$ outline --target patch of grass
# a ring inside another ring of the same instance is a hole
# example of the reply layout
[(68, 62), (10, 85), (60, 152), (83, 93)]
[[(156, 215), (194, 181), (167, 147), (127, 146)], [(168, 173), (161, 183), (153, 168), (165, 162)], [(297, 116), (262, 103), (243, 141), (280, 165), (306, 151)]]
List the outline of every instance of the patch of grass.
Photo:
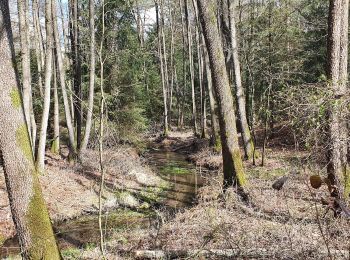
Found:
[(78, 259), (81, 253), (81, 251), (79, 249), (75, 248), (68, 248), (70, 249), (66, 249), (62, 251), (61, 250), (62, 257), (65, 259)]
[(171, 175), (183, 175), (190, 174), (190, 170), (187, 168), (176, 166), (171, 164), (165, 165), (167, 166), (162, 167), (161, 172), (162, 174)]
[(260, 167), (256, 167), (258, 168), (255, 168), (248, 170), (247, 175), (248, 173), (248, 176), (264, 179), (269, 180), (269, 179), (273, 179), (277, 177), (283, 176), (287, 174), (289, 172), (287, 168), (281, 168), (269, 169)]

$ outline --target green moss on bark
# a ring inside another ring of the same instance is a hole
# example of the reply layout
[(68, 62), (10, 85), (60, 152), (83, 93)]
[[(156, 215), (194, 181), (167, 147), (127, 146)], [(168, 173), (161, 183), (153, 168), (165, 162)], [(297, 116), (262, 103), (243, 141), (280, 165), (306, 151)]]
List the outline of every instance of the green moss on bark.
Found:
[(242, 187), (246, 185), (247, 182), (246, 179), (244, 171), (243, 164), (240, 152), (239, 150), (234, 150), (233, 155), (233, 161), (235, 169), (237, 182), (238, 182), (238, 186)]
[(48, 211), (44, 200), (42, 194), (39, 182), (36, 172), (32, 174), (34, 174), (33, 187), (33, 194), (30, 201), (26, 216), (25, 216), (30, 233), (31, 237), (31, 246), (28, 250), (28, 255), (30, 259), (46, 259), (51, 260), (61, 259), (58, 247), (56, 242), (51, 223)]
[(20, 108), (22, 104), (21, 97), (19, 90), (17, 88), (13, 88), (10, 93), (11, 100), (12, 104), (14, 107), (14, 108), (18, 109)]
[(30, 140), (29, 134), (27, 128), (28, 127), (24, 124), (17, 129), (16, 134), (16, 138), (17, 144), (20, 148), (26, 158), (30, 161), (34, 163), (34, 162)]
[(51, 147), (51, 152), (55, 154), (59, 154), (59, 142), (57, 138), (53, 140)]

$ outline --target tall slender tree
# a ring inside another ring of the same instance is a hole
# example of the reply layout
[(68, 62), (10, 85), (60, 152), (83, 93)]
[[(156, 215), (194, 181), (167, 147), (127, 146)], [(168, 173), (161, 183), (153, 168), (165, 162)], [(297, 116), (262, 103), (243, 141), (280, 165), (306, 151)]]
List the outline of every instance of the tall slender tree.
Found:
[(30, 59), (29, 22), (28, 18), (29, 11), (28, 0), (17, 0), (18, 10), (19, 27), (20, 43), (21, 54), (22, 76), (22, 90), (24, 109), (26, 120), (28, 123), (30, 137), (34, 145), (35, 136), (33, 136), (33, 129), (32, 124), (34, 124), (32, 114), (33, 109), (32, 108), (32, 97), (31, 82)]
[(94, 101), (95, 76), (95, 60), (96, 62), (95, 53), (95, 21), (94, 8), (95, 10), (94, 0), (89, 0), (89, 15), (90, 37), (90, 67), (89, 78), (90, 76), (89, 83), (89, 91), (88, 104), (87, 115), (84, 138), (81, 147), (81, 151), (82, 151), (86, 150), (90, 136), (91, 129), (92, 125), (92, 121)]
[(49, 117), (50, 106), (51, 100), (51, 84), (52, 74), (53, 52), (53, 44), (54, 46), (53, 37), (53, 32), (52, 27), (53, 29), (52, 10), (52, 0), (46, 0), (45, 5), (45, 13), (46, 35), (46, 49), (44, 87), (44, 100), (42, 116), (41, 121), (41, 125), (39, 137), (39, 142), (37, 156), (37, 166), (39, 171), (43, 172), (44, 170), (45, 152), (47, 136), (47, 132)]
[(198, 135), (197, 114), (196, 104), (195, 91), (194, 67), (193, 56), (192, 48), (193, 46), (193, 40), (191, 26), (190, 22), (189, 11), (188, 0), (184, 0), (185, 6), (184, 4), (185, 17), (187, 33), (187, 46), (188, 56), (190, 68), (190, 80), (191, 84), (192, 104), (192, 121), (193, 131), (195, 135)]
[(43, 60), (44, 51), (43, 46), (40, 27), (39, 9), (39, 5), (38, 0), (33, 0), (32, 3), (32, 7), (33, 25), (34, 29), (35, 45), (36, 59), (38, 75), (38, 81), (37, 83), (40, 95), (43, 96), (43, 87), (42, 72), (44, 63)]
[(238, 140), (235, 113), (233, 105), (233, 98), (229, 82), (225, 61), (224, 54), (219, 35), (217, 24), (215, 1), (211, 0), (197, 0), (202, 26), (208, 52), (214, 88), (218, 103), (219, 113), (220, 134), (222, 147), (224, 178), (224, 187), (226, 188), (233, 185), (238, 185), (240, 192), (246, 181)]
[(72, 112), (68, 96), (66, 85), (66, 79), (64, 62), (62, 52), (60, 41), (60, 37), (58, 31), (57, 15), (56, 0), (52, 0), (53, 6), (53, 31), (55, 46), (55, 56), (57, 64), (59, 77), (59, 81), (62, 93), (63, 101), (64, 105), (65, 117), (68, 130), (69, 142), (69, 146), (71, 158), (74, 158), (76, 155), (76, 151), (74, 131), (73, 123), (72, 118)]
[(73, 70), (74, 92), (74, 116), (76, 129), (76, 147), (78, 151), (80, 151), (82, 138), (81, 139), (82, 131), (82, 99), (81, 76), (81, 61), (80, 44), (79, 27), (78, 22), (80, 9), (79, 11), (79, 5), (77, 0), (70, 0), (71, 16), (71, 27), (70, 31), (71, 45), (71, 49), (73, 65)]
[(54, 106), (54, 117), (53, 122), (54, 120), (54, 132), (53, 139), (51, 147), (51, 152), (58, 154), (60, 153), (60, 124), (59, 119), (60, 121), (59, 110), (59, 100), (58, 93), (57, 74), (57, 66), (55, 60), (53, 63), (53, 86)]
[(219, 147), (220, 142), (218, 134), (219, 128), (217, 120), (216, 109), (216, 101), (214, 97), (213, 89), (212, 84), (212, 79), (209, 58), (206, 48), (205, 49), (205, 61), (207, 84), (208, 93), (211, 117), (211, 129), (212, 134), (211, 139), (211, 143), (217, 150)]
[(249, 128), (246, 110), (246, 103), (245, 92), (242, 84), (241, 69), (238, 50), (238, 45), (236, 25), (235, 18), (235, 9), (236, 1), (228, 0), (229, 16), (230, 20), (229, 24), (230, 28), (230, 32), (231, 48), (234, 74), (236, 90), (236, 98), (238, 110), (239, 120), (241, 128), (244, 148), (246, 158), (249, 159), (253, 156), (254, 150), (254, 145)]
[(164, 111), (164, 119), (163, 123), (164, 127), (163, 132), (164, 136), (168, 135), (169, 128), (168, 123), (168, 93), (165, 73), (164, 56), (163, 42), (162, 37), (163, 37), (162, 28), (161, 13), (159, 10), (159, 4), (158, 0), (157, 0), (155, 1), (156, 11), (156, 21), (157, 25), (158, 41), (158, 54), (160, 62), (160, 70), (162, 82), (163, 97)]
[(327, 60), (327, 68), (328, 86), (331, 90), (333, 94), (333, 98), (328, 112), (329, 134), (330, 148), (328, 152), (328, 177), (331, 181), (333, 185), (339, 186), (340, 191), (336, 190), (332, 195), (338, 197), (343, 197), (345, 194), (347, 198), (350, 191), (350, 179), (347, 161), (347, 138), (348, 132), (346, 118), (346, 109), (344, 104), (347, 92), (347, 86), (348, 76), (347, 72), (348, 52), (348, 24), (349, 0), (330, 0), (329, 5), (328, 31)]
[(41, 190), (37, 171), (35, 167), (34, 162), (29, 134), (24, 114), (23, 106), (18, 79), (14, 65), (15, 59), (8, 0), (0, 1), (0, 109), (1, 113), (0, 118), (0, 148), (5, 176), (7, 189), (9, 197), (12, 215), (16, 228), (21, 248), (21, 254), (24, 259), (49, 259), (56, 260), (60, 259), (60, 254), (56, 243), (47, 208)]

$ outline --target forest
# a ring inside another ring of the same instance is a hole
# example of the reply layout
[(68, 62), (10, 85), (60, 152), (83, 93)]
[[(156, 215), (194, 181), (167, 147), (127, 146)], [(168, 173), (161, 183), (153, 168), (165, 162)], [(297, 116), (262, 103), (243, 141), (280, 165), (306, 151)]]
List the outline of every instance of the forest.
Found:
[(277, 259), (350, 259), (350, 97), (348, 77), (349, 0), (20, 0), (0, 0), (0, 259), (7, 259)]

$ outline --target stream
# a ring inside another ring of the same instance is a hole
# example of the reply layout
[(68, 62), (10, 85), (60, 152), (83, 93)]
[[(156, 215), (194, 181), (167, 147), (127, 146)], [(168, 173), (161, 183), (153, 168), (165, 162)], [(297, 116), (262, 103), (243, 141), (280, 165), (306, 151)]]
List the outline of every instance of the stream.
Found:
[[(144, 155), (152, 169), (156, 172), (158, 176), (169, 183), (168, 188), (164, 190), (156, 207), (172, 213), (177, 210), (182, 208), (191, 206), (194, 202), (197, 189), (201, 186), (203, 182), (202, 178), (198, 175), (195, 166), (186, 160), (186, 156), (180, 153), (154, 149), (152, 149)], [(98, 246), (100, 239), (98, 224), (98, 215), (94, 214), (54, 224), (54, 230), (57, 235), (59, 246), (61, 250), (72, 248), (83, 248), (89, 246)], [(130, 229), (147, 229), (151, 227), (152, 221), (154, 222), (155, 215), (154, 210), (150, 209), (145, 210), (115, 209), (103, 215), (103, 224), (105, 228), (105, 234), (106, 242), (117, 230)], [(0, 247), (0, 258), (4, 258), (10, 255), (15, 255), (20, 253), (17, 236), (5, 241), (2, 247)]]

